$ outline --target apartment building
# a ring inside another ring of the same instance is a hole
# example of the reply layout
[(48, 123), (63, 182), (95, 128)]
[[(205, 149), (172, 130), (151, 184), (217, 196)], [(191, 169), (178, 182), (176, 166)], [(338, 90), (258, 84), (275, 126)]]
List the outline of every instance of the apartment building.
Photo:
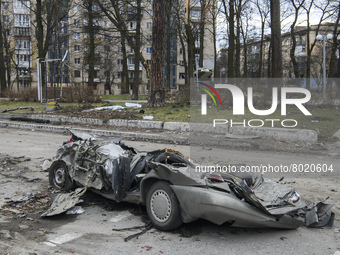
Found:
[[(322, 41), (316, 41), (317, 31), (318, 27), (314, 25), (310, 27), (309, 32), (306, 27), (300, 26), (296, 27), (295, 30), (296, 45), (294, 54), (298, 65), (298, 78), (304, 78), (306, 74), (306, 67), (308, 44), (308, 39), (307, 32), (309, 35), (309, 45), (316, 43), (311, 53), (311, 78), (317, 78), (322, 77), (323, 67), (322, 63), (323, 59), (322, 57), (323, 45)], [(263, 60), (262, 65), (262, 71), (259, 75), (259, 64), (261, 41), (259, 40), (251, 40), (247, 42), (248, 64), (248, 77), (268, 77), (268, 70), (270, 70), (271, 61), (270, 50), (270, 35), (266, 35), (263, 42), (263, 47), (262, 56)], [(283, 73), (284, 77), (289, 78), (295, 77), (291, 58), (292, 40), (290, 32), (282, 35), (282, 46), (283, 68)], [(333, 33), (334, 26), (333, 22), (321, 25), (317, 33), (320, 35), (325, 35)], [(326, 63), (329, 63), (331, 47), (331, 42), (326, 42)], [(244, 49), (242, 52), (242, 59), (244, 62)], [(328, 64), (327, 69), (328, 71)]]
[[(52, 33), (48, 52), (44, 58), (39, 61), (47, 63), (46, 74), (46, 83), (42, 86), (55, 86), (59, 87), (78, 86), (87, 86), (89, 66), (89, 34), (86, 28), (89, 22), (83, 1), (77, 0), (64, 10), (65, 14), (58, 18), (58, 24)], [(8, 35), (9, 48), (14, 51), (11, 61), (11, 88), (20, 90), (24, 87), (37, 87), (37, 44), (35, 36), (35, 1), (21, 0), (1, 0), (1, 13)], [(110, 91), (115, 94), (121, 94), (123, 63), (127, 61), (129, 77), (131, 83), (135, 74), (135, 51), (126, 41), (127, 58), (123, 60), (121, 33), (103, 13), (97, 5), (93, 3), (92, 8), (95, 15), (91, 24), (95, 27), (94, 86), (95, 93), (102, 94)], [(174, 90), (185, 83), (184, 55), (183, 47), (179, 39), (177, 26), (167, 26), (166, 34), (171, 36), (166, 43), (166, 48), (165, 79), (165, 84), (170, 81), (169, 87)], [(146, 62), (150, 67), (151, 61), (152, 27), (152, 0), (142, 0), (141, 34), (141, 52)], [(214, 70), (213, 40), (210, 31), (209, 25), (207, 25), (204, 51), (204, 68)], [(136, 9), (134, 5), (136, 1), (129, 1), (129, 5), (120, 12), (125, 16), (127, 28), (131, 36), (135, 33), (137, 22), (134, 18)], [(201, 13), (200, 0), (191, 0), (191, 22), (196, 32), (196, 53), (200, 47), (197, 29)], [(148, 89), (148, 72), (140, 62), (139, 69), (139, 93), (146, 94)], [(182, 9), (181, 13), (185, 13), (183, 0), (173, 9)], [(183, 46), (187, 47), (186, 42)]]

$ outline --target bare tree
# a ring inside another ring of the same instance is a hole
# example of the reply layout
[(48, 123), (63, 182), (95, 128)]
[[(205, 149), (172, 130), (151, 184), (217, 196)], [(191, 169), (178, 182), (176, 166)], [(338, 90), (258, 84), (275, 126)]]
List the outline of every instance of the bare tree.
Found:
[[(311, 1), (305, 3), (302, 7), (305, 9), (306, 15), (307, 28), (306, 29), (307, 39), (306, 37), (307, 45), (307, 50), (306, 71), (306, 78), (310, 78), (312, 76), (311, 72), (312, 52), (316, 44), (316, 40), (314, 40), (311, 44), (310, 40), (310, 36), (311, 26), (310, 22), (312, 13), (312, 8), (314, 7), (322, 12), (317, 26), (315, 32), (315, 37), (319, 34), (320, 28), (322, 24), (326, 18), (327, 13), (327, 9), (329, 5), (329, 1), (326, 2), (324, 6), (316, 4), (314, 0), (309, 0)], [(311, 85), (307, 84), (307, 87)]]
[(261, 32), (259, 60), (258, 73), (257, 77), (262, 77), (263, 75), (263, 64), (264, 46), (265, 30), (266, 22), (268, 22), (268, 18), (270, 13), (270, 5), (268, 1), (258, 0), (253, 1), (258, 11), (260, 17), (261, 25)]
[(235, 69), (234, 63), (235, 43), (235, 17), (234, 19), (235, 13), (235, 0), (229, 0), (229, 5), (226, 0), (222, 0), (222, 1), (224, 8), (224, 12), (229, 28), (229, 37), (228, 44), (229, 42), (228, 49), (228, 77), (233, 79), (234, 75), (234, 67)]
[[(2, 5), (0, 2), (0, 70), (5, 70), (4, 51), (4, 46), (3, 31), (4, 33), (2, 22), (3, 22), (2, 9)], [(6, 88), (6, 76), (4, 71), (1, 71), (0, 74), (0, 82), (1, 88), (0, 92), (3, 93), (5, 92)]]
[(271, 18), (272, 46), (272, 77), (275, 78), (282, 78), (283, 76), (282, 55), (282, 45), (281, 32), (280, 11), (280, 0), (270, 0)]
[(291, 61), (293, 65), (293, 70), (295, 78), (299, 78), (299, 70), (298, 63), (296, 59), (295, 54), (297, 44), (295, 31), (295, 27), (297, 23), (301, 7), (304, 5), (305, 0), (290, 0), (290, 2), (292, 6), (294, 9), (294, 19), (291, 25), (290, 30), (290, 34), (292, 41), (292, 45), (290, 51), (290, 55)]
[(165, 51), (164, 47), (165, 37), (165, 0), (153, 0), (153, 17), (152, 40), (152, 47), (151, 66), (150, 87), (149, 92), (148, 107), (164, 107), (164, 57)]
[[(333, 17), (336, 17), (333, 30), (333, 35), (331, 52), (331, 56), (329, 66), (329, 77), (340, 77), (340, 73), (338, 72), (339, 68), (339, 65), (338, 67), (338, 71), (336, 68), (336, 53), (337, 49), (340, 49), (339, 46), (339, 42), (337, 36), (339, 35), (338, 28), (339, 30), (340, 14), (340, 1), (335, 1), (332, 7), (332, 13), (334, 13)], [(340, 63), (340, 59), (338, 62), (338, 66)]]

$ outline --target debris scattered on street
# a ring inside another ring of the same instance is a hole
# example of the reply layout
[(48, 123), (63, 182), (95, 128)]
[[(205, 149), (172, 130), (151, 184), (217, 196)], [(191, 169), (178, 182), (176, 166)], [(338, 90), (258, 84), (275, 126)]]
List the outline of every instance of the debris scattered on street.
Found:
[(44, 172), (48, 172), (52, 162), (49, 160), (44, 160), (43, 164), (41, 165), (43, 173)]
[(86, 192), (87, 188), (78, 188), (74, 191), (69, 193), (62, 193), (58, 194), (56, 198), (54, 200), (50, 208), (45, 212), (41, 215), (43, 217), (56, 215), (62, 213), (75, 206), (75, 205), (79, 200), (80, 197)]
[(66, 211), (66, 214), (69, 215), (75, 215), (82, 214), (85, 210), (80, 206), (74, 206), (74, 207)]
[(32, 107), (20, 107), (13, 109), (8, 109), (7, 111), (7, 109), (1, 112), (3, 113), (15, 111), (20, 110), (24, 110), (28, 109), (33, 112), (34, 110), (34, 108)]
[(143, 106), (140, 104), (136, 103), (132, 103), (126, 102), (125, 105), (127, 107), (140, 108)]
[(154, 119), (154, 116), (143, 116), (143, 119), (146, 120), (150, 120)]
[(125, 238), (124, 239), (125, 243), (126, 242), (134, 238), (138, 238), (141, 235), (145, 233), (152, 228), (152, 224), (149, 220), (144, 226), (137, 226), (128, 228), (114, 229), (111, 230), (115, 231), (129, 231), (133, 230), (142, 229), (142, 231), (135, 234), (133, 234)]

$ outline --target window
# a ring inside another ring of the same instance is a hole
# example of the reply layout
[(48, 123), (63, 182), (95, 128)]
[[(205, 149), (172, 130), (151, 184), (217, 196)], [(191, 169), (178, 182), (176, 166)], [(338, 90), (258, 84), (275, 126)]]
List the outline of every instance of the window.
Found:
[(179, 54), (182, 55), (183, 55), (183, 48), (180, 48), (180, 50)]
[(79, 8), (79, 7), (80, 6), (77, 5), (73, 6), (73, 12), (76, 13), (78, 12)]
[(17, 54), (17, 60), (20, 62), (26, 62), (30, 61), (30, 56), (28, 55), (21, 54)]
[(16, 41), (15, 44), (15, 48), (18, 49), (30, 49), (30, 42), (28, 41)]
[(93, 25), (96, 26), (100, 26), (101, 20), (98, 18), (94, 18), (93, 21)]
[(152, 29), (152, 22), (147, 22), (147, 27), (148, 29)]
[(153, 13), (154, 12), (150, 9), (148, 10), (146, 10), (146, 12), (147, 16), (152, 17)]
[(179, 79), (185, 79), (185, 73), (179, 73)]
[(19, 73), (21, 76), (26, 75), (28, 75), (28, 70), (26, 69), (19, 69)]
[(2, 9), (5, 10), (9, 9), (9, 2), (2, 2), (1, 5)]
[(179, 64), (180, 66), (184, 66), (184, 61), (180, 61)]
[(152, 41), (152, 36), (150, 35), (146, 35), (147, 42), (148, 41)]
[(132, 29), (136, 29), (137, 25), (137, 22), (133, 21), (129, 23), (129, 28)]
[(80, 26), (80, 20), (79, 19), (75, 19), (74, 22), (74, 26)]
[(147, 60), (147, 65), (151, 66), (151, 60)]
[(134, 48), (131, 48), (130, 51), (130, 53), (135, 53), (135, 52)]
[(81, 74), (79, 70), (75, 70), (74, 73), (74, 77), (81, 77)]
[(80, 39), (80, 33), (74, 33), (74, 39)]
[(129, 78), (134, 78), (134, 72), (129, 72)]
[(74, 45), (74, 50), (75, 52), (79, 52), (80, 50), (80, 45)]
[(118, 51), (120, 54), (123, 50), (123, 48), (122, 47), (118, 47)]
[(200, 19), (201, 17), (201, 10), (200, 10), (195, 9), (191, 11), (191, 18), (194, 19)]
[(14, 25), (18, 27), (26, 27), (30, 26), (30, 17), (29, 15), (21, 14), (17, 14), (14, 16), (15, 22), (14, 20)]
[(151, 53), (151, 48), (149, 46), (147, 49), (146, 47), (146, 52), (149, 53)]
[(128, 58), (127, 61), (128, 64), (131, 65), (135, 64), (135, 58)]
[(121, 59), (117, 59), (117, 65), (121, 66), (123, 64), (123, 60)]
[(19, 8), (29, 8), (30, 6), (30, 1), (26, 0), (14, 0), (14, 7)]
[(93, 4), (92, 9), (92, 11), (96, 12), (99, 11), (99, 6), (97, 4)]
[(80, 64), (80, 58), (75, 58), (74, 61), (75, 64)]
[(117, 78), (122, 78), (122, 72), (118, 72), (117, 74)]
[(5, 35), (8, 36), (10, 35), (10, 30), (8, 29), (5, 30)]
[(3, 22), (5, 23), (10, 21), (10, 19), (8, 15), (4, 15), (3, 18)]

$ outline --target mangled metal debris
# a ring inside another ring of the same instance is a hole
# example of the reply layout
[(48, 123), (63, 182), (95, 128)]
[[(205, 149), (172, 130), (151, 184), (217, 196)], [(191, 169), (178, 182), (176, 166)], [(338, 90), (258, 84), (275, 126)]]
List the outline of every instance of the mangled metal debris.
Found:
[(61, 193), (57, 195), (49, 209), (41, 215), (42, 217), (49, 216), (57, 215), (62, 213), (70, 209), (75, 206), (81, 196), (86, 192), (86, 188), (78, 188), (74, 191), (69, 193)]
[(228, 223), (232, 226), (245, 227), (264, 227), (293, 229), (305, 224), (310, 227), (321, 227), (331, 223), (334, 218), (330, 205), (321, 202), (307, 207), (304, 201), (295, 190), (284, 185), (261, 176), (256, 178), (250, 175), (230, 174), (225, 173), (203, 174), (195, 171), (195, 165), (187, 160), (179, 152), (165, 149), (148, 152), (141, 152), (122, 143), (120, 138), (115, 138), (100, 140), (90, 135), (72, 131), (72, 138), (61, 146), (58, 150), (49, 171), (50, 184), (56, 188), (63, 190), (71, 190), (77, 187), (82, 187), (68, 194), (60, 194), (54, 202), (51, 208), (44, 216), (54, 215), (65, 211), (73, 207), (80, 197), (88, 189), (117, 202), (124, 201), (145, 204), (149, 218), (154, 226), (161, 230), (169, 230), (177, 228), (183, 223), (187, 223), (202, 218), (217, 224)]

